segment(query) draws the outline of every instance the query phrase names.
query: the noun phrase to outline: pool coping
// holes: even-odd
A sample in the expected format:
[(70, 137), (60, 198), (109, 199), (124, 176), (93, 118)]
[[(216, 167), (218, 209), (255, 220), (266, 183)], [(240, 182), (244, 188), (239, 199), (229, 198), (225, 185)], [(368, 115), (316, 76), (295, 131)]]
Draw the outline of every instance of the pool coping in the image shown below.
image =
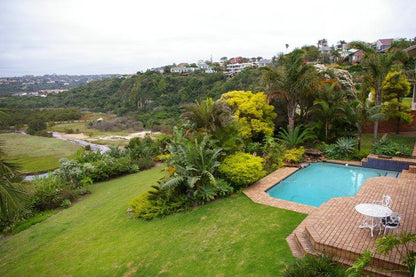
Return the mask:
[(296, 167), (284, 167), (278, 169), (270, 174), (261, 179), (249, 187), (242, 192), (253, 201), (253, 202), (279, 208), (286, 209), (306, 214), (310, 214), (319, 208), (302, 204), (301, 204), (281, 199), (274, 198), (267, 194), (266, 191), (277, 183), (281, 181), (300, 169)]
[[(271, 197), (266, 191), (295, 172), (301, 168), (295, 167), (283, 167), (276, 170), (270, 174), (261, 179), (249, 187), (243, 190), (243, 193), (253, 201), (253, 202), (278, 208), (290, 210), (301, 213), (309, 214), (317, 210), (320, 207), (316, 207), (298, 203), (276, 198)], [(356, 161), (327, 160), (326, 160), (320, 162), (324, 162), (342, 164), (347, 164), (357, 166), (361, 166), (361, 163)]]

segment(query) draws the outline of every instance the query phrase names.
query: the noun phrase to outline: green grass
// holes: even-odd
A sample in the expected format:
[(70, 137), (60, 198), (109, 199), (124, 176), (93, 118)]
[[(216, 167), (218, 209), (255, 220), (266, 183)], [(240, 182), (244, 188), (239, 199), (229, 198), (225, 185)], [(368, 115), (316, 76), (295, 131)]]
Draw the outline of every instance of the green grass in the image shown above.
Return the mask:
[(9, 134), (0, 134), (0, 140), (3, 144), (3, 149), (8, 159), (21, 165), (22, 169), (21, 170), (22, 173), (31, 173), (51, 170), (59, 167), (59, 159), (64, 157), (71, 158), (75, 157), (77, 150), (81, 149), (81, 146), (65, 141), (52, 138), (7, 133)]
[(176, 214), (165, 218), (147, 221), (129, 219), (126, 215), (127, 204), (133, 197), (145, 191), (163, 175), (158, 168), (106, 182), (96, 184), (91, 187), (92, 194), (84, 200), (52, 217), (34, 226), (0, 242), (0, 276), (279, 276), (286, 263), (294, 260), (285, 239), (300, 222), (304, 219), (305, 215), (254, 203), (242, 194), (203, 206), (185, 214)]

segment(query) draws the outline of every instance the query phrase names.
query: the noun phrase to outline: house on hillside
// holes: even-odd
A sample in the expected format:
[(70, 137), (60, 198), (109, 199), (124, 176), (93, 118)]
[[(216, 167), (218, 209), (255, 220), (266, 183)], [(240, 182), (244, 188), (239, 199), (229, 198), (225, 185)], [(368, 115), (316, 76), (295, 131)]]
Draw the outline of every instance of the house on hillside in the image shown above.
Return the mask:
[(264, 67), (271, 63), (271, 59), (261, 59), (257, 61), (258, 66), (260, 67)]
[(231, 59), (230, 62), (232, 64), (242, 63), (243, 62), (243, 58), (240, 56), (241, 57), (236, 57)]
[(385, 52), (391, 45), (393, 41), (393, 39), (378, 39), (376, 43), (376, 48), (378, 52)]
[(245, 69), (248, 68), (252, 67), (255, 65), (252, 63), (234, 63), (236, 64), (231, 64), (227, 65), (227, 70), (225, 74), (228, 76), (233, 76), (239, 73)]
[(199, 69), (200, 70), (205, 72), (206, 73), (213, 73), (215, 72), (212, 67), (208, 65), (204, 62), (203, 61), (199, 61), (197, 65)]
[(360, 49), (350, 49), (349, 51), (348, 49), (349, 57), (349, 62), (352, 64), (356, 64), (361, 62), (361, 59), (364, 54), (364, 51)]

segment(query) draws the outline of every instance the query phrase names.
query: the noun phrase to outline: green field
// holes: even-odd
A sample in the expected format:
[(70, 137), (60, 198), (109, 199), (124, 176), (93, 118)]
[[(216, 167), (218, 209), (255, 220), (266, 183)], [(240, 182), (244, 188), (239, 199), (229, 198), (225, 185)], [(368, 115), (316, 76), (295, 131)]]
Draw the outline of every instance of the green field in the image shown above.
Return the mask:
[(25, 135), (19, 134), (10, 133), (6, 134), (0, 134), (0, 140), (3, 145), (3, 149), (9, 160), (21, 164), (21, 173), (31, 173), (51, 170), (59, 167), (59, 159), (65, 157), (70, 158), (74, 158), (78, 150), (81, 149), (81, 146), (65, 141), (52, 138)]
[(82, 201), (52, 217), (30, 228), (0, 242), (0, 276), (237, 276), (279, 276), (286, 263), (294, 260), (285, 239), (300, 222), (304, 219), (305, 215), (254, 203), (241, 193), (235, 196), (200, 207), (186, 214), (178, 214), (152, 221), (130, 220), (126, 215), (127, 204), (133, 197), (146, 190), (163, 175), (159, 167), (151, 170), (96, 184), (91, 187), (92, 194)]

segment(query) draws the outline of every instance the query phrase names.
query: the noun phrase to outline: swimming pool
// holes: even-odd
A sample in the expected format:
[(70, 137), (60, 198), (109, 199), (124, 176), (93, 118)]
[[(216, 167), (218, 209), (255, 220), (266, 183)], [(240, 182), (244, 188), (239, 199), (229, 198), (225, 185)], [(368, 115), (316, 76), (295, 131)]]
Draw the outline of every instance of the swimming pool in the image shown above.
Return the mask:
[(308, 167), (301, 169), (275, 185), (266, 191), (271, 197), (277, 198), (299, 203), (317, 207), (334, 197), (355, 196), (367, 178), (382, 176), (398, 177), (400, 172), (390, 171), (338, 164), (317, 162), (319, 163), (313, 163)]

